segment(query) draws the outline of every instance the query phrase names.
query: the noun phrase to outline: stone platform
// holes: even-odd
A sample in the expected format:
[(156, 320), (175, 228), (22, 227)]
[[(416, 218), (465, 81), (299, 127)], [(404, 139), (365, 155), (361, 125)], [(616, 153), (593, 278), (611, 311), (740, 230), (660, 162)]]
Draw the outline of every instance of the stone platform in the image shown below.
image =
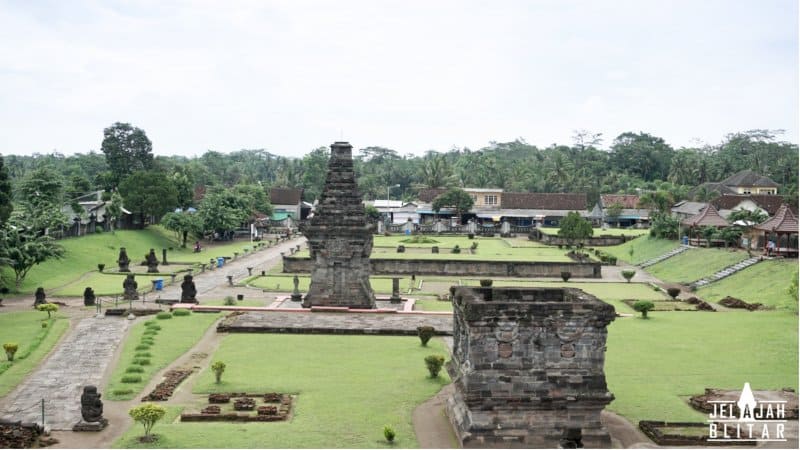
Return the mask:
[(228, 317), (217, 327), (217, 332), (256, 333), (336, 334), (408, 335), (416, 336), (418, 326), (433, 326), (437, 335), (452, 336), (453, 324), (452, 315), (408, 313), (360, 313), (338, 312), (334, 313), (322, 312), (299, 312), (279, 311), (257, 312), (251, 311)]

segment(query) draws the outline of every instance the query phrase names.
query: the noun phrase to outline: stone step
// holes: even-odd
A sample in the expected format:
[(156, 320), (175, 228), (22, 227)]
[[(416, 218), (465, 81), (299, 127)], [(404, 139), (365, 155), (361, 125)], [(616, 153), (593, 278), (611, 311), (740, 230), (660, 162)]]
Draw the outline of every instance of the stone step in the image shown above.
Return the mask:
[(760, 258), (753, 257), (739, 262), (723, 269), (708, 277), (696, 281), (690, 284), (690, 286), (699, 287), (707, 285), (713, 282), (727, 277), (737, 272), (753, 265), (760, 261)]

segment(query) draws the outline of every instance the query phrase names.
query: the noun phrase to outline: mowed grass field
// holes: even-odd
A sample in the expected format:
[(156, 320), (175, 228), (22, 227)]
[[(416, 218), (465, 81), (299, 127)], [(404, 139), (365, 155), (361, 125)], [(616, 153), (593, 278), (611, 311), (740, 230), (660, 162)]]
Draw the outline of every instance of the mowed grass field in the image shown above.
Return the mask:
[(644, 419), (670, 421), (704, 422), (708, 417), (690, 408), (687, 403), (688, 396), (703, 393), (706, 387), (741, 389), (745, 382), (749, 382), (753, 389), (779, 389), (785, 387), (798, 388), (798, 318), (796, 314), (778, 311), (770, 312), (735, 312), (714, 313), (698, 312), (653, 312), (647, 321), (637, 317), (619, 318), (609, 326), (605, 370), (609, 388), (616, 398), (608, 408), (622, 415), (635, 424)]
[[(617, 257), (621, 261), (636, 265), (666, 253), (680, 246), (680, 241), (655, 238), (647, 236), (643, 236), (620, 245), (607, 247), (596, 247), (602, 251)], [(629, 252), (633, 248), (633, 255)]]
[[(180, 243), (172, 233), (155, 224), (143, 230), (120, 230), (113, 233), (100, 233), (74, 238), (59, 240), (58, 244), (65, 248), (65, 256), (59, 260), (51, 259), (31, 269), (19, 290), (22, 293), (33, 293), (37, 287), (42, 286), (47, 292), (61, 287), (66, 290), (59, 295), (81, 295), (87, 284), (81, 278), (86, 277), (91, 281), (99, 281), (98, 287), (108, 291), (113, 285), (113, 280), (92, 278), (97, 274), (97, 264), (104, 263), (107, 270), (116, 270), (120, 247), (125, 247), (133, 268), (140, 263), (151, 248), (155, 249), (157, 256), (161, 259), (161, 249), (172, 247), (174, 250), (168, 252), (168, 261), (191, 263), (207, 262), (210, 258), (220, 256), (233, 256), (234, 250), (243, 253), (243, 249), (252, 245), (249, 241), (237, 241), (222, 245), (204, 246), (202, 252), (194, 253), (190, 245), (185, 249), (180, 249)], [(3, 279), (14, 280), (14, 274), (9, 268), (3, 268)], [(172, 265), (161, 271), (188, 268), (183, 265)]]
[(797, 260), (773, 260), (760, 262), (719, 281), (708, 285), (698, 290), (697, 294), (707, 301), (717, 302), (726, 296), (730, 296), (744, 300), (751, 303), (757, 302), (775, 308), (798, 311), (798, 299), (791, 294), (789, 289), (792, 279), (798, 277), (798, 269)]
[[(623, 236), (636, 237), (646, 235), (649, 233), (649, 229), (636, 229), (614, 228), (600, 229), (602, 228), (593, 228), (593, 236), (611, 235), (612, 236)], [(539, 228), (542, 232), (551, 235), (558, 235), (559, 228), (541, 227), (543, 228)]]
[(660, 262), (646, 269), (649, 273), (663, 281), (687, 284), (711, 275), (729, 266), (748, 258), (747, 252), (741, 250), (733, 251), (725, 249), (707, 248), (694, 248)]
[[(20, 312), (0, 312), (0, 345), (11, 342), (18, 344), (18, 349), (15, 355), (14, 361), (8, 362), (4, 351), (0, 350), (0, 397), (5, 395), (18, 385), (23, 379), (31, 373), (34, 369), (50, 351), (67, 329), (70, 321), (60, 313), (53, 314), (53, 318), (48, 321), (46, 312), (34, 311), (22, 311)], [(48, 324), (46, 328), (42, 328), (42, 323)]]
[[(142, 434), (141, 425), (133, 425), (113, 447), (211, 448), (418, 448), (410, 417), (414, 408), (438, 392), (449, 380), (444, 369), (436, 380), (429, 377), (423, 359), (430, 354), (448, 355), (440, 339), (432, 339), (426, 347), (422, 347), (416, 337), (315, 335), (259, 334), (232, 334), (224, 338), (217, 351), (210, 357), (210, 361), (224, 361), (227, 366), (220, 384), (215, 384), (213, 373), (207, 368), (201, 372), (193, 391), (198, 394), (217, 392), (244, 392), (253, 393), (278, 392), (296, 394), (291, 421), (266, 423), (182, 423), (171, 420), (162, 421), (153, 430), (160, 438), (156, 443), (140, 444), (135, 438)], [(382, 434), (384, 425), (391, 425), (397, 432), (395, 443), (389, 446)]]

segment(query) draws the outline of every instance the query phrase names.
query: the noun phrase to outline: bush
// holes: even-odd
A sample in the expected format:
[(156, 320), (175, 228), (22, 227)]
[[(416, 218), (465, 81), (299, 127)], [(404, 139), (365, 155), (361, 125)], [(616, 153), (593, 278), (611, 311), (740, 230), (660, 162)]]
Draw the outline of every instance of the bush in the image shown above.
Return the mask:
[(137, 351), (145, 350), (149, 350), (151, 346), (150, 344), (139, 344), (133, 349)]
[(173, 316), (177, 317), (182, 316), (189, 316), (191, 313), (191, 311), (187, 309), (177, 309), (172, 312)]
[(99, 272), (103, 272), (104, 268), (105, 268), (105, 264), (100, 263), (98, 264), (97, 265)]
[(221, 377), (224, 372), (226, 368), (226, 364), (224, 362), (220, 361), (216, 361), (211, 365), (211, 369), (214, 373), (216, 382), (218, 385), (221, 381)]
[(121, 378), (121, 382), (124, 383), (130, 384), (131, 383), (138, 383), (142, 381), (142, 379), (141, 375), (125, 375)]
[(493, 280), (491, 279), (482, 279), (479, 281), (481, 287), (491, 287), (493, 283)]
[(158, 334), (158, 332), (157, 330), (147, 329), (143, 332), (143, 336), (154, 336)]
[(5, 343), (3, 344), (3, 348), (5, 351), (8, 361), (13, 361), (15, 353), (17, 352), (18, 348), (19, 347), (17, 343), (9, 342), (10, 343)]
[(421, 346), (427, 346), (428, 341), (435, 335), (435, 328), (431, 326), (419, 326), (417, 328), (418, 336), (421, 342)]
[(112, 391), (112, 394), (115, 395), (119, 396), (128, 395), (133, 393), (133, 390), (128, 388), (124, 388), (126, 389), (116, 389)]
[(467, 237), (471, 240), (475, 238), (475, 237), (474, 233), (468, 233)]
[(627, 280), (628, 284), (634, 276), (636, 272), (637, 271), (631, 270), (624, 270), (620, 272), (622, 273), (620, 274)]
[(674, 300), (680, 294), (681, 290), (681, 289), (675, 287), (671, 287), (666, 290), (669, 296)]
[(383, 429), (383, 433), (385, 438), (387, 442), (391, 443), (393, 442), (396, 435), (396, 433), (392, 427), (388, 425), (385, 425)]
[(156, 316), (157, 319), (162, 320), (170, 319), (172, 318), (172, 314), (168, 312), (159, 312)]
[(404, 245), (398, 245), (396, 251), (398, 253), (403, 253), (405, 252), (405, 248)]
[(45, 312), (47, 312), (48, 316), (48, 319), (50, 319), (52, 314), (53, 313), (57, 312), (59, 309), (58, 305), (51, 303), (44, 303), (46, 304), (41, 304), (37, 306), (37, 310)]
[(470, 248), (473, 250), (476, 250), (478, 247), (478, 242), (473, 241)]
[(134, 421), (143, 425), (145, 432), (145, 437), (149, 436), (152, 429), (155, 424), (165, 416), (166, 410), (161, 406), (151, 403), (147, 403), (134, 407), (129, 410), (129, 414), (134, 420)]
[(561, 277), (564, 282), (567, 282), (571, 277), (571, 272), (566, 271), (562, 271), (560, 274)]
[(233, 296), (226, 296), (224, 299), (224, 305), (227, 306), (235, 306), (236, 304), (236, 302)]
[(636, 302), (633, 306), (634, 310), (641, 313), (643, 319), (647, 319), (647, 313), (654, 309), (655, 305), (650, 301), (645, 300), (641, 300)]
[(424, 358), (425, 363), (428, 370), (432, 379), (438, 377), (440, 371), (444, 363), (444, 357), (439, 355), (430, 355)]
[(155, 344), (155, 341), (152, 339), (148, 337), (144, 337), (140, 340), (140, 344), (149, 345), (151, 346)]
[(130, 366), (124, 371), (127, 373), (142, 373), (144, 372), (144, 368), (140, 366), (136, 365), (132, 366)]
[(152, 357), (152, 354), (149, 352), (137, 352), (134, 354), (134, 358), (148, 358)]
[(150, 359), (148, 358), (135, 358), (132, 362), (132, 364), (144, 366), (150, 365), (151, 363)]
[(460, 254), (461, 252), (461, 250), (458, 244), (457, 244), (451, 249), (451, 253), (456, 254)]
[(144, 325), (147, 327), (158, 326), (160, 329), (160, 325), (157, 324), (155, 320), (148, 320), (144, 322)]

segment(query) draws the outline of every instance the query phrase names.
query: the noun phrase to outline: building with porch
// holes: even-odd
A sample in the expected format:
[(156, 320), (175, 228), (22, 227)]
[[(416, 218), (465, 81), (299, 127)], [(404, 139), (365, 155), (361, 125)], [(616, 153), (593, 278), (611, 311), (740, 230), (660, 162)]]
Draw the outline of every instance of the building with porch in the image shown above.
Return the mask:
[(754, 233), (762, 236), (764, 239), (758, 238), (758, 245), (764, 249), (767, 254), (774, 255), (798, 257), (798, 222), (797, 217), (785, 203), (779, 209), (774, 216), (753, 228)]

